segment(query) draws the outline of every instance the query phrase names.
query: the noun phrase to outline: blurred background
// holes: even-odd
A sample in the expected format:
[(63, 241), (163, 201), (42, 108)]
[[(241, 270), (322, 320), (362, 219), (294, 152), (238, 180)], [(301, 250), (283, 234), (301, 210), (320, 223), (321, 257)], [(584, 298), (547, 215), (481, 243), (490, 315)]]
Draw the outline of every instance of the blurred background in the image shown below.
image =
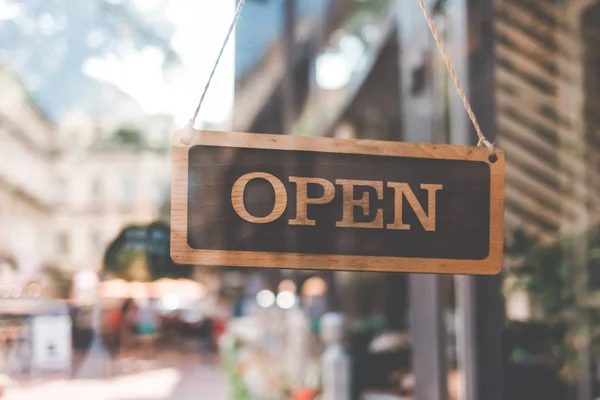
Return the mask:
[[(431, 0), (427, 2), (485, 134), (506, 151), (505, 269), (499, 276), (481, 277), (175, 266), (169, 256), (170, 137), (188, 121), (235, 12), (235, 0), (0, 0), (0, 395), (10, 399), (158, 399), (493, 400), (498, 399), (591, 400), (600, 398), (600, 67), (600, 0)], [(198, 127), (217, 130), (434, 143), (476, 144), (476, 136), (432, 38), (417, 0), (248, 0), (200, 113)], [(336, 394), (323, 396), (333, 386)]]

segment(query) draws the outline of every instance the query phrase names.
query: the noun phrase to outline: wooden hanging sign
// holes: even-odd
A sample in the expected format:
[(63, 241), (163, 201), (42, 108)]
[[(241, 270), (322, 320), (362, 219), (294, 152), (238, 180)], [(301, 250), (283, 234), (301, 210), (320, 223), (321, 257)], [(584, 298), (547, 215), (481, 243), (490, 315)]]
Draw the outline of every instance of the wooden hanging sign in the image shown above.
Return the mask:
[(171, 254), (176, 263), (218, 266), (241, 266), (252, 267), (464, 274), (496, 274), (502, 270), (504, 203), (504, 154), (497, 148), (495, 162), (490, 162), (487, 148), (459, 146), (221, 132), (195, 131), (188, 146), (180, 141), (190, 131), (180, 131), (173, 139)]

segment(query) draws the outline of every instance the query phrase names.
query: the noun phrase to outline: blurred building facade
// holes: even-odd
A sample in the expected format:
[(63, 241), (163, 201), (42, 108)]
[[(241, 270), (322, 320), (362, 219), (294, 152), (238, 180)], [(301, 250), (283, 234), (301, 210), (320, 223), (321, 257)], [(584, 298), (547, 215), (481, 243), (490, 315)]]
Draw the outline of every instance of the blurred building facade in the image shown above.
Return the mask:
[(51, 244), (52, 228), (50, 221), (52, 188), (49, 184), (52, 180), (52, 162), (51, 155), (54, 145), (54, 127), (30, 97), (17, 77), (6, 65), (0, 65), (0, 85), (2, 92), (0, 99), (0, 192), (0, 225), (4, 228), (0, 229), (0, 264), (7, 263), (16, 268), (36, 269), (48, 264), (52, 259), (52, 248)]
[[(522, 229), (548, 244), (556, 243), (561, 237), (581, 234), (598, 226), (599, 216), (597, 204), (600, 191), (598, 169), (599, 163), (597, 106), (600, 91), (598, 87), (598, 53), (596, 45), (599, 33), (597, 22), (600, 15), (600, 1), (571, 1), (567, 2), (502, 0), (497, 2), (496, 35), (497, 91), (499, 143), (507, 152), (506, 181), (506, 225), (509, 230)], [(519, 292), (515, 297), (527, 317), (544, 318), (536, 299)], [(577, 291), (585, 298), (587, 289), (581, 286)], [(578, 271), (586, 276), (585, 271)]]
[(17, 269), (39, 270), (45, 267), (59, 268), (71, 274), (82, 269), (101, 269), (104, 250), (125, 226), (135, 224), (148, 224), (160, 218), (160, 209), (167, 202), (170, 176), (170, 138), (174, 129), (172, 117), (159, 115), (145, 116), (137, 105), (123, 98), (119, 112), (104, 116), (93, 116), (76, 112), (66, 113), (56, 126), (45, 117), (16, 76), (8, 67), (2, 66), (0, 70), (0, 82), (4, 92), (0, 100), (0, 132), (2, 144), (0, 151), (0, 222), (4, 228), (0, 232), (0, 263), (6, 263)]
[(165, 116), (144, 116), (140, 113), (103, 116), (89, 116), (81, 114), (67, 114), (58, 127), (59, 148), (55, 155), (54, 176), (55, 184), (53, 222), (55, 233), (54, 247), (58, 264), (71, 271), (86, 269), (99, 270), (102, 266), (102, 257), (107, 246), (127, 225), (146, 225), (161, 218), (161, 208), (169, 196), (170, 164), (170, 140), (174, 127), (172, 119)]
[(550, 241), (588, 222), (587, 205), (597, 201), (597, 174), (591, 166), (597, 165), (596, 146), (589, 146), (596, 123), (594, 100), (598, 95), (597, 85), (592, 84), (597, 78), (595, 46), (591, 45), (597, 38), (597, 26), (591, 22), (599, 6), (597, 1), (522, 1), (502, 0), (497, 2), (496, 34), (497, 42), (497, 83), (498, 120), (500, 143), (508, 154), (506, 202), (506, 223), (509, 228), (521, 226), (532, 233)]

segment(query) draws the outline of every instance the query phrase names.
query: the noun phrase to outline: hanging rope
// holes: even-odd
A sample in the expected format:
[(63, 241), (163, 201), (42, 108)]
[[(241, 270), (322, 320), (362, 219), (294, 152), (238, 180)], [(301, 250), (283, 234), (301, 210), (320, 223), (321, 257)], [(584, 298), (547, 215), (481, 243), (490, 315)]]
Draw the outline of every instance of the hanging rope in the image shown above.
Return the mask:
[(468, 99), (462, 87), (445, 48), (441, 40), (433, 19), (428, 10), (425, 0), (418, 0), (420, 6), (424, 14), (433, 37), (441, 53), (447, 69), (463, 102), (465, 108), (478, 136), (479, 140), (477, 146), (480, 147), (484, 146), (488, 148), (490, 154), (494, 154), (494, 145), (488, 141), (482, 131)]
[[(479, 139), (477, 146), (480, 147), (485, 146), (489, 150), (490, 154), (494, 154), (494, 145), (488, 141), (483, 133), (466, 95), (464, 91), (447, 52), (441, 40), (433, 19), (424, 0), (417, 0), (424, 14), (433, 37), (442, 56), (447, 69), (463, 102), (466, 111), (474, 127)], [(181, 140), (182, 144), (189, 145), (193, 135), (195, 123), (215, 73), (231, 35), (241, 15), (242, 10), (246, 0), (239, 0), (234, 16), (205, 86), (195, 110), (187, 125), (186, 133)]]
[(181, 144), (189, 145), (190, 142), (193, 136), (193, 131), (196, 120), (209, 89), (217, 68), (222, 57), (231, 35), (240, 18), (242, 10), (246, 0), (239, 0), (234, 17), (230, 25), (227, 33), (211, 71), (195, 110), (188, 123), (185, 135), (181, 139)]

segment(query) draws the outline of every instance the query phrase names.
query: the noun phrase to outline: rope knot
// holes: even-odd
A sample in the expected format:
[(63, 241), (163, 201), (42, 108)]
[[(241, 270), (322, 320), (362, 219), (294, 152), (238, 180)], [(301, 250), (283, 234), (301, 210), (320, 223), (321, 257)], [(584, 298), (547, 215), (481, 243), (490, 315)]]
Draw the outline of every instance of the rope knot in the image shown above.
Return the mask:
[(482, 147), (484, 146), (489, 150), (490, 154), (495, 154), (495, 149), (494, 145), (485, 138), (480, 138), (477, 144), (477, 147)]

